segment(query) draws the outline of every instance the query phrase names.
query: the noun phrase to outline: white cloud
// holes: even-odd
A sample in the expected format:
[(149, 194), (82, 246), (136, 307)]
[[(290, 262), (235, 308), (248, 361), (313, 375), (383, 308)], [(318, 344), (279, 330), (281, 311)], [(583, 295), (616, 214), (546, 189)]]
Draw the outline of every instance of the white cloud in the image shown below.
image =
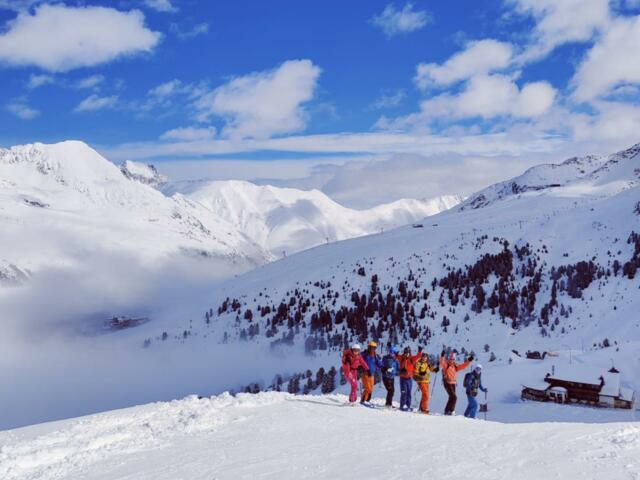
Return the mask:
[(426, 64), (422, 63), (418, 65), (416, 75), (414, 80), (419, 88), (424, 90), (436, 85), (448, 85), (478, 75), (507, 68), (512, 61), (513, 49), (511, 44), (490, 39), (486, 39), (469, 43), (463, 51), (455, 54), (442, 64), (430, 63)]
[(309, 60), (290, 60), (273, 70), (252, 73), (245, 76), (234, 78), (229, 82), (202, 96), (194, 103), (198, 113), (198, 120), (205, 121), (214, 116), (219, 116), (225, 119), (226, 125), (222, 133), (228, 137), (239, 138), (263, 138), (302, 130), (306, 125), (307, 116), (303, 104), (312, 99), (321, 70)]
[(613, 142), (618, 145), (637, 143), (640, 130), (640, 106), (621, 102), (596, 101), (593, 102), (593, 106), (598, 112), (594, 115), (575, 115), (571, 118), (574, 137), (576, 141), (589, 141), (598, 140), (604, 142)]
[(413, 11), (413, 3), (407, 3), (401, 10), (397, 10), (393, 4), (388, 4), (381, 14), (375, 16), (370, 20), (374, 25), (380, 27), (386, 35), (390, 37), (398, 34), (407, 33), (423, 28), (431, 19), (428, 13), (423, 10), (419, 10)]
[(406, 97), (406, 93), (403, 89), (399, 89), (394, 91), (390, 91), (383, 93), (371, 104), (370, 108), (374, 110), (387, 109), (393, 108), (397, 107), (402, 104)]
[(523, 61), (534, 60), (544, 56), (558, 46), (570, 42), (585, 42), (591, 40), (598, 31), (606, 27), (610, 20), (609, 0), (506, 0), (507, 4), (515, 7), (516, 12), (525, 15), (531, 15), (536, 23), (532, 34), (533, 42), (521, 57)]
[(145, 52), (150, 52), (159, 42), (161, 35), (146, 28), (143, 14), (138, 11), (122, 12), (111, 8), (99, 7), (68, 7), (64, 5), (41, 5), (33, 14), (23, 11), (13, 20), (8, 23), (6, 32), (0, 35), (0, 61), (14, 66), (34, 65), (49, 71), (67, 71), (75, 68), (91, 66), (111, 61), (120, 57)]
[(527, 168), (537, 163), (535, 158), (528, 155), (523, 158), (513, 157), (488, 157), (448, 153), (435, 156), (415, 154), (397, 154), (377, 158), (355, 159), (343, 159), (342, 164), (322, 164), (312, 167), (309, 175), (303, 178), (278, 181), (267, 179), (263, 182), (258, 178), (257, 183), (268, 183), (288, 187), (310, 189), (319, 189), (341, 204), (354, 208), (366, 208), (404, 198), (428, 198), (441, 195), (454, 194), (468, 195), (488, 185), (522, 173)]
[(572, 84), (575, 88), (573, 96), (577, 101), (588, 101), (607, 94), (616, 87), (627, 84), (640, 84), (640, 16), (628, 18), (619, 18), (613, 21), (610, 26), (603, 35), (590, 50), (578, 68), (572, 80)]
[(422, 102), (420, 112), (388, 126), (408, 125), (435, 120), (442, 121), (448, 121), (478, 117), (486, 119), (502, 116), (510, 116), (524, 118), (537, 117), (548, 111), (553, 104), (557, 92), (549, 83), (544, 81), (527, 83), (520, 89), (512, 77), (495, 74), (493, 75), (479, 75), (470, 79), (463, 90), (456, 94), (446, 93), (428, 99)]
[(551, 108), (558, 92), (547, 81), (538, 81), (525, 84), (520, 91), (515, 105), (513, 115), (521, 117), (538, 117), (548, 112)]
[(144, 4), (149, 8), (153, 9), (160, 12), (169, 13), (173, 13), (178, 11), (178, 8), (174, 6), (170, 0), (144, 0)]
[(283, 152), (315, 153), (384, 154), (409, 153), (436, 155), (446, 153), (470, 154), (487, 156), (512, 155), (550, 150), (557, 140), (538, 137), (528, 138), (514, 138), (501, 134), (457, 135), (453, 136), (439, 135), (418, 135), (407, 133), (387, 132), (298, 135), (266, 139), (254, 139), (232, 140), (223, 138), (207, 141), (162, 143), (158, 142), (140, 142), (120, 145), (109, 149), (101, 149), (102, 153), (112, 160), (139, 159), (149, 159), (157, 157), (173, 157), (173, 158), (228, 154), (271, 150)]
[(17, 99), (10, 103), (6, 107), (7, 111), (8, 111), (17, 117), (24, 120), (30, 120), (35, 118), (40, 115), (40, 112), (37, 110), (28, 106), (25, 99)]
[(118, 96), (101, 97), (95, 94), (93, 94), (83, 100), (78, 104), (74, 110), (74, 112), (86, 112), (97, 111), (107, 109), (112, 109), (116, 107), (118, 103)]
[(188, 86), (178, 79), (174, 79), (163, 83), (149, 90), (148, 95), (158, 98), (163, 99), (178, 94), (185, 93)]
[(27, 86), (28, 90), (33, 90), (39, 88), (48, 84), (53, 84), (57, 81), (54, 76), (43, 74), (44, 75), (31, 74), (28, 81)]
[(191, 141), (210, 140), (216, 137), (216, 131), (215, 127), (180, 127), (167, 131), (160, 136), (160, 140), (181, 141)]
[(103, 75), (98, 74), (92, 75), (84, 78), (78, 81), (75, 85), (76, 88), (81, 89), (92, 89), (98, 86), (104, 82), (105, 78)]
[(175, 34), (178, 38), (183, 39), (188, 39), (193, 38), (197, 36), (207, 34), (210, 27), (208, 23), (204, 22), (203, 23), (199, 23), (185, 30), (181, 28), (178, 24), (174, 23), (170, 25), (170, 31)]

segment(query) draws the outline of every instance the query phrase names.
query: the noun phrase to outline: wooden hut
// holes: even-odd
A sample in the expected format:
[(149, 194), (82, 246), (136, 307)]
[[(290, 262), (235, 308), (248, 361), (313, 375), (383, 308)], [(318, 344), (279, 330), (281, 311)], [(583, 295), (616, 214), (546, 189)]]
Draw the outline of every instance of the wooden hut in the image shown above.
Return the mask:
[(544, 383), (523, 386), (521, 396), (522, 400), (549, 401), (557, 403), (581, 403), (600, 407), (632, 409), (635, 403), (635, 391), (621, 386), (620, 372), (616, 368), (612, 368), (598, 376), (580, 371), (557, 372), (553, 374), (547, 374), (544, 379)]

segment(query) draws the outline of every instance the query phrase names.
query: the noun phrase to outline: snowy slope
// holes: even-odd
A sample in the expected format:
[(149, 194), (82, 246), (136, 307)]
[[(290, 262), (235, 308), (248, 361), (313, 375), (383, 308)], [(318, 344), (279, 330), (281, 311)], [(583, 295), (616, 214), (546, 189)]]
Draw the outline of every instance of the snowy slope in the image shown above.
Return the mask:
[[(340, 349), (351, 342), (377, 337), (383, 345), (389, 341), (401, 345), (427, 344), (430, 353), (438, 354), (443, 345), (475, 352), (482, 362), (506, 363), (511, 357), (511, 349), (601, 352), (623, 368), (627, 385), (639, 390), (638, 361), (640, 326), (636, 313), (640, 307), (638, 277), (629, 270), (640, 258), (632, 234), (640, 232), (640, 190), (637, 179), (640, 156), (636, 147), (606, 158), (584, 160), (578, 168), (573, 160), (558, 167), (547, 166), (513, 181), (491, 187), (484, 192), (500, 192), (508, 184), (528, 185), (555, 184), (559, 187), (531, 189), (493, 197), (483, 208), (457, 208), (429, 218), (422, 228), (403, 227), (389, 232), (318, 247), (259, 268), (223, 284), (216, 292), (217, 301), (209, 302), (200, 312), (200, 320), (179, 326), (196, 335), (183, 341), (193, 349), (214, 343), (251, 344), (266, 356), (273, 354), (290, 359), (290, 365), (279, 371), (265, 367), (251, 372), (263, 388), (270, 385), (276, 372), (288, 377), (310, 368), (338, 366)], [(153, 340), (151, 350), (167, 352), (180, 347)], [(483, 302), (478, 308), (478, 289), (482, 290)], [(149, 330), (149, 338), (156, 339), (158, 334)], [(489, 306), (494, 291), (496, 306)]]
[(179, 195), (169, 198), (149, 186), (128, 178), (117, 168), (84, 143), (71, 141), (53, 145), (35, 144), (0, 150), (0, 242), (3, 261), (33, 272), (52, 264), (69, 266), (78, 254), (112, 250), (130, 252), (145, 262), (153, 262), (168, 255), (179, 254), (209, 256), (241, 270), (263, 263), (270, 257), (266, 252), (222, 219), (203, 214), (203, 207)]
[(259, 395), (221, 396), (199, 400), (194, 397), (168, 403), (159, 403), (62, 422), (41, 425), (0, 433), (0, 477), (6, 480), (49, 480), (67, 478), (78, 480), (152, 479), (156, 480), (195, 479), (264, 479), (358, 478), (365, 472), (369, 478), (471, 478), (483, 480), (559, 478), (574, 479), (635, 479), (640, 469), (640, 428), (637, 423), (591, 424), (562, 424), (552, 423), (506, 424), (470, 420), (460, 417), (431, 417), (362, 408), (342, 408), (346, 397), (337, 395), (296, 397), (279, 393), (263, 393)]
[(296, 189), (257, 185), (244, 181), (212, 181), (208, 182), (194, 182), (166, 187), (164, 191), (179, 191), (189, 198), (207, 207), (215, 216), (226, 220), (277, 257), (313, 247), (321, 244), (375, 233), (411, 223), (453, 207), (463, 199), (456, 196), (445, 196), (427, 200), (404, 199), (365, 210), (349, 209), (337, 203), (318, 190), (305, 191)]

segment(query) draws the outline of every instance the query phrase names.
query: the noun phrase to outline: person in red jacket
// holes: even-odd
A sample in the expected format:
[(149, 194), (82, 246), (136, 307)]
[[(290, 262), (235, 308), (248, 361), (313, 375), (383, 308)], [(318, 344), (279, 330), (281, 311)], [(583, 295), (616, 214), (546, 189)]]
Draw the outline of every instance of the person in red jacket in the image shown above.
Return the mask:
[(462, 370), (468, 367), (474, 359), (474, 355), (470, 355), (465, 362), (458, 364), (456, 361), (456, 355), (457, 351), (452, 351), (447, 358), (443, 349), (440, 358), (440, 367), (442, 371), (444, 386), (448, 396), (448, 401), (445, 407), (444, 415), (451, 415), (454, 413), (457, 400), (456, 390), (457, 378), (457, 373)]
[(414, 371), (417, 360), (422, 356), (422, 347), (419, 347), (417, 356), (411, 355), (411, 351), (410, 347), (406, 347), (404, 350), (402, 355), (398, 355), (397, 359), (399, 363), (400, 385), (401, 392), (400, 405), (400, 410), (411, 410), (411, 394)]
[(342, 367), (345, 378), (350, 385), (351, 389), (349, 399), (350, 403), (355, 404), (358, 397), (358, 368), (361, 367), (366, 371), (370, 370), (366, 362), (361, 355), (361, 348), (359, 344), (353, 344), (350, 348), (344, 351), (342, 357)]

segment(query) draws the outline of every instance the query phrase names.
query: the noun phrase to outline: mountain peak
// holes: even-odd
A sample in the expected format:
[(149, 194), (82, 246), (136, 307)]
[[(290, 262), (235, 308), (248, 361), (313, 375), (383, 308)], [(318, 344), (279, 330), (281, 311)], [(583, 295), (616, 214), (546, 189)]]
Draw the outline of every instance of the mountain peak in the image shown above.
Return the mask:
[(154, 165), (141, 163), (129, 160), (127, 160), (121, 164), (120, 169), (124, 176), (132, 180), (157, 188), (163, 185), (167, 182), (167, 177), (160, 173)]
[(640, 142), (626, 149), (616, 153), (614, 156), (625, 158), (631, 158), (640, 155)]
[(522, 194), (536, 192), (542, 194), (552, 189), (561, 196), (564, 192), (574, 197), (579, 191), (581, 196), (600, 195), (609, 196), (638, 185), (640, 176), (635, 165), (627, 160), (636, 158), (640, 153), (640, 143), (625, 150), (607, 156), (595, 155), (588, 155), (580, 157), (572, 157), (559, 163), (537, 165), (530, 168), (521, 175), (508, 180), (490, 186), (473, 195), (459, 206), (459, 210), (482, 208), (494, 202)]

